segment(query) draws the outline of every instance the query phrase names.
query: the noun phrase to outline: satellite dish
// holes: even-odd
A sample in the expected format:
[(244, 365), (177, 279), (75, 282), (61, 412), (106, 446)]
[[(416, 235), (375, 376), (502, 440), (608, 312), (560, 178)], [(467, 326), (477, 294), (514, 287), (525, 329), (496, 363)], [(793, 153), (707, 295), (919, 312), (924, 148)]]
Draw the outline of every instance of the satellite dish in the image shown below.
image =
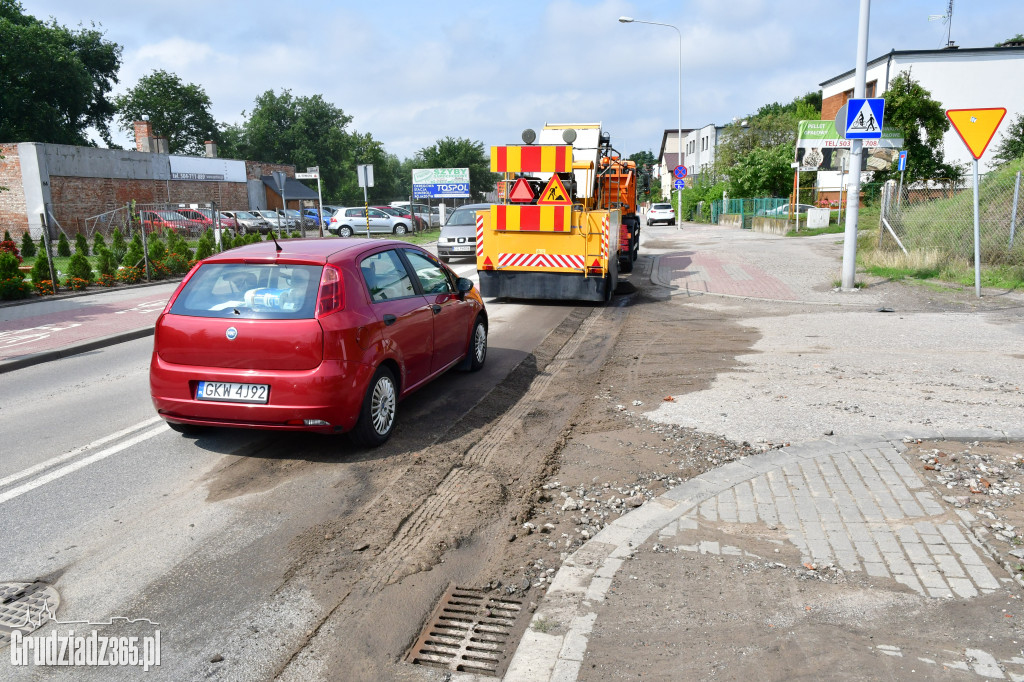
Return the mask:
[(568, 144), (572, 144), (577, 138), (577, 134), (575, 130), (570, 128), (563, 131), (562, 135), (562, 139)]
[(524, 143), (527, 144), (532, 144), (536, 139), (536, 134), (534, 130), (530, 129), (524, 129), (521, 136)]

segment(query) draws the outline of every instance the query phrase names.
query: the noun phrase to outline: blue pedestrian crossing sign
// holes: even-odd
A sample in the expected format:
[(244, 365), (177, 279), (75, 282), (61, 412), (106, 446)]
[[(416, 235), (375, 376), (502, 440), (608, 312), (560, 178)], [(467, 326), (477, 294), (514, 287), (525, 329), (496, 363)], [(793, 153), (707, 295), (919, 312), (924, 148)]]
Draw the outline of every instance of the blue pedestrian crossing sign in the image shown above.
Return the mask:
[(880, 139), (882, 135), (884, 108), (884, 98), (860, 98), (848, 100), (845, 133), (846, 139)]

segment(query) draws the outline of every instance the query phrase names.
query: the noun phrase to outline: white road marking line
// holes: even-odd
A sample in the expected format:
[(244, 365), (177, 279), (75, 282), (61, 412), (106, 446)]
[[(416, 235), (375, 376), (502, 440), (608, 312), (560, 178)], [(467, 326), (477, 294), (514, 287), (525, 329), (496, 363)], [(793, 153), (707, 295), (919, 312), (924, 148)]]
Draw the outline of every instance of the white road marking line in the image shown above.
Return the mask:
[(168, 430), (166, 423), (140, 434), (128, 440), (84, 458), (57, 470), (51, 472), (0, 495), (0, 505), (19, 496), (101, 460)]
[(64, 454), (30, 467), (29, 468), (0, 480), (0, 489), (16, 481), (30, 476), (74, 458), (83, 453), (106, 443), (147, 427), (163, 420), (159, 417), (153, 417), (116, 432), (103, 437), (83, 446), (74, 449)]

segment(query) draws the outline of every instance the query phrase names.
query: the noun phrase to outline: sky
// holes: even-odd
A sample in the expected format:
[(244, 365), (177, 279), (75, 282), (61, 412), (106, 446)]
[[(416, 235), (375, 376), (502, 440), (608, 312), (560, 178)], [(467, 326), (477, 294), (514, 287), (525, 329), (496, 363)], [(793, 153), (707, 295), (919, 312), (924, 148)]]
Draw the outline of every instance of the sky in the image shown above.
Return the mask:
[[(73, 28), (96, 25), (123, 48), (117, 95), (154, 70), (162, 68), (206, 89), (216, 121), (239, 124), (259, 93), (289, 89), (294, 96), (321, 95), (353, 118), (348, 130), (369, 133), (401, 160), (447, 136), (482, 142), (485, 146), (520, 143), (521, 130), (558, 122), (600, 122), (624, 156), (647, 149), (657, 156), (665, 129), (690, 128), (731, 122), (775, 101), (784, 102), (818, 89), (821, 82), (855, 67), (859, 0), (516, 0), (512, 2), (471, 1), (343, 0), (102, 0), (20, 0), (28, 14)], [(894, 49), (936, 49), (945, 45), (948, 31), (960, 47), (988, 47), (1024, 31), (1024, 0), (956, 0), (950, 25), (943, 20), (950, 0), (874, 0), (871, 6), (868, 60)], [(619, 23), (620, 16), (672, 25), (680, 31), (665, 26)], [(124, 147), (134, 146), (126, 132), (114, 137)]]

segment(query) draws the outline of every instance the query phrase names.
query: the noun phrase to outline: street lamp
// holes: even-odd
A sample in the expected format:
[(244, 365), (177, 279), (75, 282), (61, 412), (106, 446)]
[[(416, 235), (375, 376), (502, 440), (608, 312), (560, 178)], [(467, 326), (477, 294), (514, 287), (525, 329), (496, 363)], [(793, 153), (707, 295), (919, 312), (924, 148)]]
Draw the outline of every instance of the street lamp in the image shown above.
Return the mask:
[(678, 107), (677, 136), (678, 148), (677, 165), (682, 165), (683, 158), (682, 151), (681, 115), (682, 105), (682, 39), (681, 32), (678, 27), (670, 24), (640, 20), (637, 20), (631, 17), (623, 16), (617, 20), (621, 23), (638, 23), (662, 26), (668, 27), (673, 29), (677, 32), (679, 40), (679, 67), (678, 90)]

